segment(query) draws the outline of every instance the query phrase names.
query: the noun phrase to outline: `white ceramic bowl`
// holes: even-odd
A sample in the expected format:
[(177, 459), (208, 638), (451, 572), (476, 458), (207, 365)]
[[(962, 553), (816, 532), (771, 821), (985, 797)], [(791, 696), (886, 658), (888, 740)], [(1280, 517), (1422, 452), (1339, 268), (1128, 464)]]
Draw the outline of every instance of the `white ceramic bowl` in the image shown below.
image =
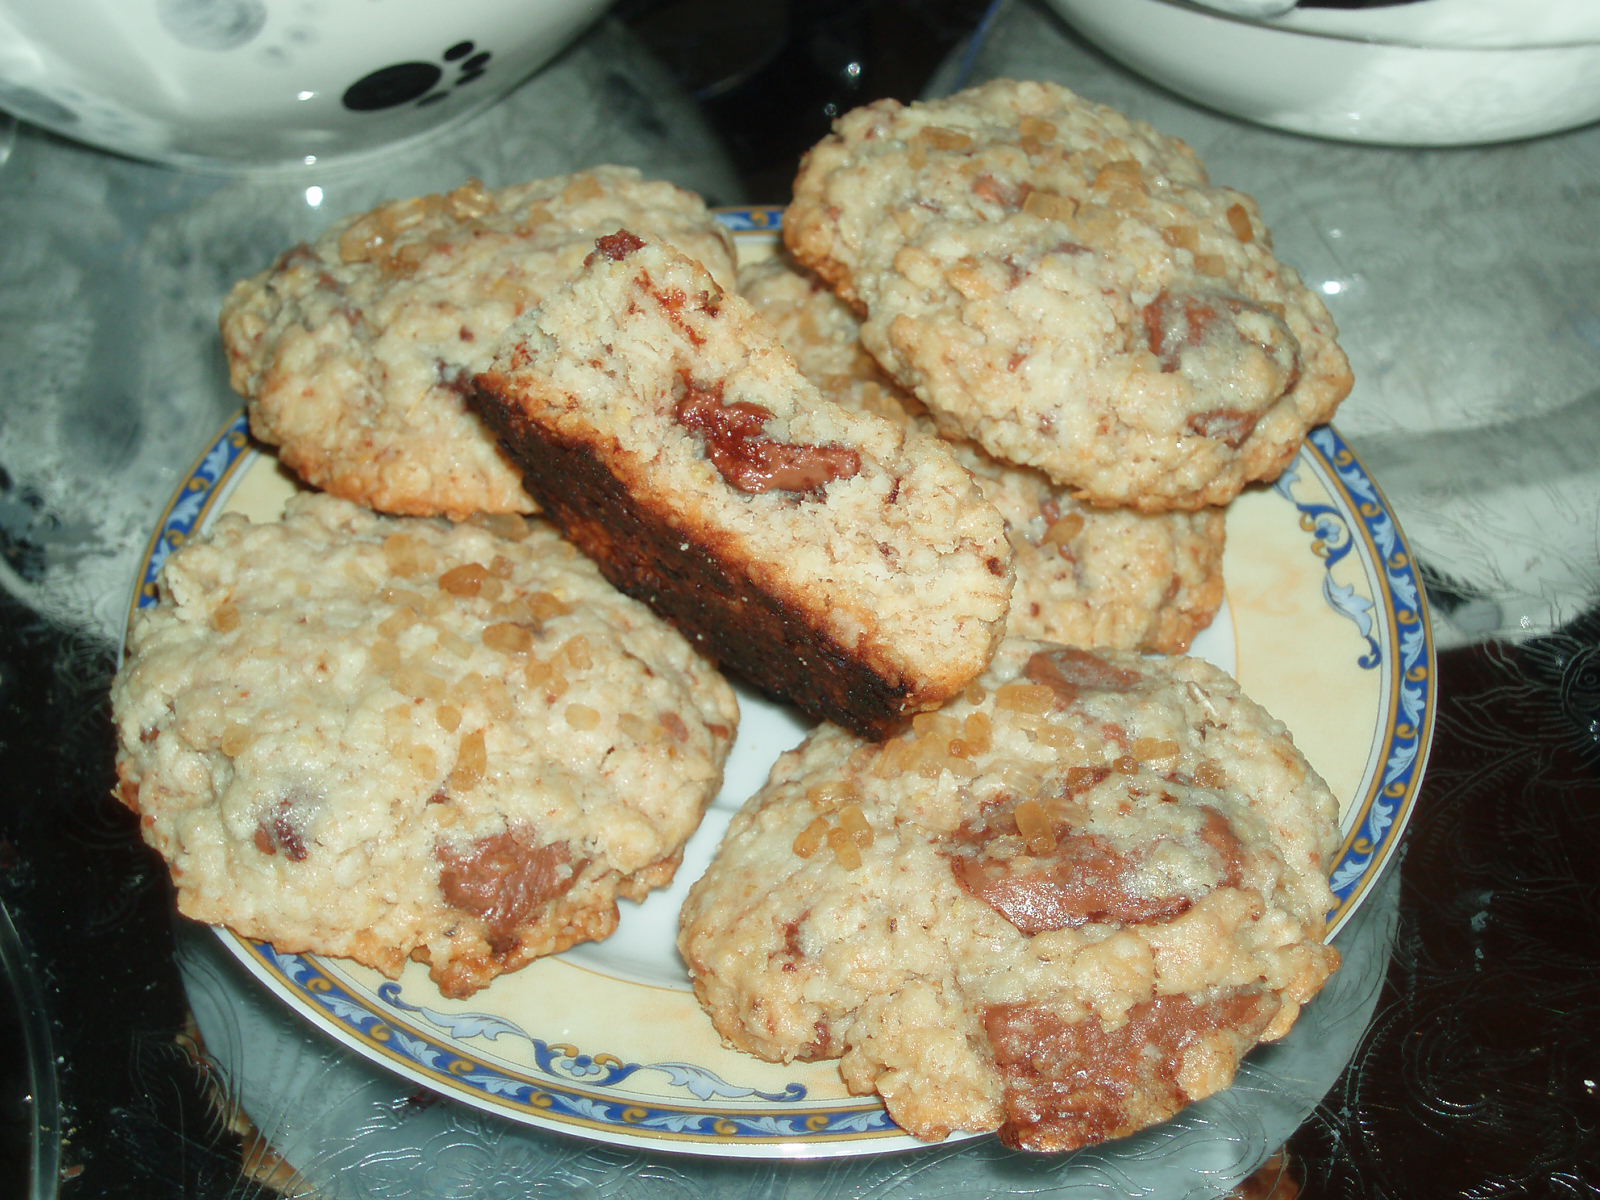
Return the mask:
[(1600, 120), (1600, 4), (1592, 0), (1424, 0), (1386, 7), (1349, 9), (1301, 8), (1268, 20), (1228, 15), (1176, 0), (1049, 0), (1059, 13), (1086, 38), (1138, 73), (1202, 104), (1265, 125), (1328, 138), (1405, 145), (1464, 145), (1524, 138)]
[(563, 48), (608, 5), (609, 0), (338, 0), (317, 4), (294, 0), (0, 0), (0, 108), (65, 136), (129, 156), (189, 166), (230, 169), (276, 166), (339, 157), (407, 140), (470, 114), (510, 90)]

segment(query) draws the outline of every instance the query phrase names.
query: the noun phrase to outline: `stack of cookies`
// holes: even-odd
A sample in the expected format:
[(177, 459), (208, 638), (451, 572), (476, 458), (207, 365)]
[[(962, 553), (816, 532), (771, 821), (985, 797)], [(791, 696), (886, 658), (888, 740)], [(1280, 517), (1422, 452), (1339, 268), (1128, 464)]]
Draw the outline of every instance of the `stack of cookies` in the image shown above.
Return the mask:
[[(1004, 520), (1016, 575), (1007, 623), (1008, 632), (1070, 644), (1176, 654), (1186, 652), (1196, 634), (1210, 624), (1223, 598), (1224, 510), (1217, 506), (1154, 513), (1086, 503), (1038, 469), (1003, 461), (968, 439), (947, 438), (957, 458)], [(879, 414), (894, 423), (938, 435), (939, 428), (920, 401), (881, 367), (860, 341), (861, 320), (855, 309), (785, 252), (742, 267), (740, 290), (770, 322), (805, 374), (842, 407)]]
[(122, 795), (171, 866), (183, 912), (295, 950), (349, 956), (390, 974), (417, 957), (451, 996), (616, 926), (616, 901), (666, 883), (716, 787), (737, 723), (735, 677), (818, 722), (744, 807), (683, 909), (679, 944), (697, 995), (727, 1043), (771, 1060), (836, 1058), (852, 1091), (875, 1092), (916, 1137), (990, 1129), (1016, 1147), (1062, 1150), (1139, 1129), (1228, 1084), (1248, 1048), (1284, 1033), (1338, 961), (1322, 940), (1338, 805), (1283, 729), (1221, 672), (1182, 654), (1221, 604), (1223, 507), (1246, 485), (1278, 474), (1351, 386), (1326, 310), (1272, 252), (1250, 199), (1211, 184), (1186, 146), (1055, 86), (999, 81), (931, 104), (876, 104), (846, 115), (803, 162), (784, 224), (787, 251), (737, 271), (728, 238), (697, 196), (619, 168), (399, 202), (343, 223), (231, 293), (222, 335), (256, 435), (313, 489), (267, 525), (228, 516), (166, 564), (159, 603), (138, 614), (114, 691)]
[(769, 782), (741, 811), (682, 911), (680, 943), (699, 997), (727, 1042), (769, 1060), (836, 1058), (852, 1091), (877, 1091), (899, 1125), (927, 1140), (958, 1130), (996, 1130), (1009, 1146), (1066, 1150), (1142, 1128), (1229, 1084), (1245, 1051), (1285, 1032), (1338, 963), (1322, 939), (1338, 804), (1281, 726), (1212, 666), (1180, 656), (1222, 601), (1223, 507), (1251, 482), (1276, 478), (1352, 384), (1326, 308), (1277, 258), (1250, 198), (1213, 184), (1184, 144), (1052, 85), (997, 81), (934, 103), (877, 103), (845, 115), (802, 164), (783, 226), (787, 254), (745, 268), (740, 284), (818, 385), (841, 405), (946, 438), (1005, 521), (1017, 575), (1005, 640), (962, 697), (878, 743), (826, 726), (776, 764)]

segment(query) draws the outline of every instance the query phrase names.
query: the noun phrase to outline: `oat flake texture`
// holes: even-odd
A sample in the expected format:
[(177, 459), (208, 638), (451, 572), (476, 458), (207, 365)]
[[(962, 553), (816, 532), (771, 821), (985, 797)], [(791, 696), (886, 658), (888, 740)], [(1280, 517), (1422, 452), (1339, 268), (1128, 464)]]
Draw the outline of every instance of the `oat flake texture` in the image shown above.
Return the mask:
[(1269, 231), (1250, 196), (1212, 182), (1188, 145), (1057, 85), (1001, 79), (925, 104), (878, 101), (845, 114), (803, 160), (783, 223), (785, 241), (799, 259), (866, 314), (861, 336), (870, 353), (950, 431), (971, 439), (1001, 459), (1037, 468), (1090, 503), (1155, 511), (1227, 503), (1247, 482), (1275, 478), (1293, 458), (1308, 428), (1327, 420), (1352, 386), (1350, 370), (1326, 307), (1271, 250)]
[(386, 513), (462, 517), (478, 512), (530, 512), (534, 507), (514, 469), (464, 401), (465, 381), (487, 364), (502, 331), (583, 263), (596, 238), (626, 226), (671, 241), (721, 279), (731, 280), (734, 260), (730, 236), (696, 194), (625, 167), (599, 166), (580, 172), (493, 189), (471, 182), (447, 193), (401, 199), (337, 223), (314, 242), (288, 249), (271, 268), (236, 284), (224, 302), (220, 325), (233, 387), (246, 397), (253, 435), (276, 448), (282, 461), (309, 484)]
[[(952, 440), (951, 450), (1004, 520), (1013, 555), (1015, 582), (1006, 627), (1010, 634), (1091, 647), (1183, 653), (1216, 615), (1224, 594), (1225, 511), (1219, 507), (1152, 513), (1087, 505), (1038, 470), (1002, 462), (971, 441)], [(860, 321), (848, 304), (782, 253), (741, 268), (740, 291), (771, 324), (806, 374), (828, 398), (847, 408), (877, 413), (892, 421), (936, 435), (938, 429), (921, 404), (884, 372), (860, 342)]]
[(733, 819), (721, 849), (684, 904), (679, 941), (699, 998), (727, 1043), (771, 1061), (836, 1058), (851, 1091), (880, 1094), (894, 1120), (918, 1138), (937, 1140), (956, 1130), (996, 1131), (1009, 1146), (1060, 1151), (1134, 1132), (1231, 1083), (1240, 1057), (1258, 1042), (1283, 1036), (1338, 963), (1322, 936), (1332, 900), (1325, 869), (1337, 841), (1337, 802), (1279, 723), (1243, 695), (1228, 675), (1198, 659), (1099, 654), (1025, 639), (1007, 639), (978, 687), (893, 740), (871, 745), (826, 725), (777, 762), (766, 784)]
[(351, 957), (393, 977), (411, 956), (423, 959), (445, 995), (462, 996), (536, 957), (609, 934), (617, 922), (616, 897), (638, 898), (669, 880), (719, 781), (738, 718), (732, 690), (678, 633), (614, 589), (546, 524), (509, 515), (466, 523), (378, 516), (334, 497), (305, 493), (290, 499), (282, 521), (254, 524), (234, 514), (174, 553), (162, 571), (159, 602), (137, 613), (113, 692), (120, 799), (140, 814), (143, 835), (169, 862), (181, 912), (292, 951)]

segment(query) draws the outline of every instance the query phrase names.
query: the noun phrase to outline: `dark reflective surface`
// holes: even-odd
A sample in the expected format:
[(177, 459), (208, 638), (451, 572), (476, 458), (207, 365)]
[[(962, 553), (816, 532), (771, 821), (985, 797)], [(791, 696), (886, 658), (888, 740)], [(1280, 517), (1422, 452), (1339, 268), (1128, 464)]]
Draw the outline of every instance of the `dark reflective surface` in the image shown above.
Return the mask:
[(1600, 1188), (1600, 872), (1600, 611), (1590, 611), (1556, 633), (1515, 646), (1499, 642), (1451, 651), (1439, 659), (1441, 710), (1424, 798), (1410, 828), (1402, 878), (1401, 922), (1395, 957), (1372, 1025), (1348, 1072), (1291, 1149), (1306, 1174), (1309, 1196), (1593, 1196)]

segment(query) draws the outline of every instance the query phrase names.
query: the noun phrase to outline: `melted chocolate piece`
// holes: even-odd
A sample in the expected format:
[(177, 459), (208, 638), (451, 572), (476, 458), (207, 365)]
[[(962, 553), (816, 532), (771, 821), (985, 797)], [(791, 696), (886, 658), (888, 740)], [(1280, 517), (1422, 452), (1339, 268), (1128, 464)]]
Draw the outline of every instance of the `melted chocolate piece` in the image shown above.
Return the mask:
[(1218, 854), (1223, 866), (1223, 877), (1219, 886), (1238, 888), (1242, 884), (1245, 855), (1244, 845), (1232, 825), (1219, 810), (1206, 806), (1203, 824), (1199, 837)]
[(1206, 339), (1217, 337), (1216, 327), (1224, 320), (1229, 301), (1221, 297), (1204, 297), (1191, 293), (1162, 290), (1142, 311), (1149, 351), (1159, 360), (1163, 374), (1180, 370), (1182, 350), (1200, 346)]
[(533, 421), (503, 395), (510, 390), (495, 372), (478, 376), (473, 395), (474, 405), (523, 471), (527, 489), (566, 537), (592, 558), (614, 586), (650, 605), (706, 652), (762, 690), (796, 704), (815, 718), (835, 721), (870, 739), (886, 737), (901, 725), (912, 703), (909, 682), (886, 676), (818, 628), (808, 614), (750, 583), (747, 562), (732, 556), (722, 542), (684, 525), (682, 513), (637, 499), (591, 445)]
[(1060, 646), (1034, 653), (1024, 667), (1023, 675), (1032, 682), (1051, 687), (1063, 705), (1071, 705), (1084, 690), (1126, 692), (1139, 684), (1143, 677), (1136, 671), (1115, 666), (1091, 652), (1073, 647)]
[(477, 840), (462, 850), (442, 844), (436, 852), (441, 865), (438, 882), (447, 904), (483, 919), (489, 944), (496, 954), (504, 954), (516, 945), (516, 930), (530, 919), (541, 906), (572, 888), (582, 864), (572, 866), (570, 846), (564, 842), (536, 845), (532, 829), (516, 828)]
[(1116, 851), (1107, 839), (1090, 833), (1058, 838), (1056, 850), (1045, 856), (993, 857), (985, 855), (955, 855), (950, 860), (955, 879), (968, 893), (987, 904), (1023, 933), (1031, 935), (1050, 930), (1077, 927), (1094, 921), (1129, 925), (1170, 920), (1187, 910), (1193, 903), (1187, 896), (1148, 897), (1129, 892), (1127, 881), (1138, 862)]
[(772, 413), (761, 405), (749, 402), (723, 403), (720, 388), (706, 389), (686, 380), (685, 393), (677, 402), (674, 415), (679, 424), (702, 435), (708, 457), (731, 487), (753, 495), (775, 490), (803, 493), (819, 491), (835, 480), (850, 478), (860, 471), (859, 453), (845, 446), (782, 443), (766, 436), (763, 430)]
[(1178, 1082), (1189, 1046), (1218, 1030), (1232, 1033), (1241, 1051), (1257, 1040), (1279, 1008), (1277, 998), (1262, 988), (1245, 986), (1203, 1003), (1185, 995), (1156, 996), (1132, 1009), (1126, 1022), (1109, 1030), (1095, 1017), (1070, 1022), (1051, 1010), (1027, 1004), (992, 1005), (983, 1014), (983, 1025), (1004, 1083), (1006, 1118), (999, 1131), (1000, 1141), (1014, 1148), (1042, 1151), (1068, 1150), (1120, 1136), (1173, 1115), (1191, 1099)]
[(1263, 412), (1224, 408), (1190, 415), (1186, 421), (1186, 427), (1198, 436), (1220, 441), (1232, 449), (1237, 449), (1248, 440)]
[(644, 241), (626, 229), (620, 229), (615, 232), (598, 238), (595, 244), (596, 248), (586, 260), (586, 264), (593, 261), (597, 256), (618, 262), (645, 245)]
[[(1027, 838), (1007, 836), (1007, 807), (986, 812), (981, 823), (965, 825), (950, 838), (955, 848), (946, 853), (953, 875), (964, 891), (989, 906), (1026, 936), (1095, 922), (1129, 926), (1170, 921), (1192, 908), (1194, 895), (1146, 895), (1130, 887), (1143, 858), (1143, 850), (1121, 853), (1108, 838), (1052, 822), (1053, 847), (1041, 852), (1030, 848)], [(1198, 838), (1218, 856), (1219, 872), (1213, 887), (1239, 887), (1242, 883), (1246, 848), (1223, 813), (1206, 805)], [(1102, 766), (1086, 773), (1063, 789), (1063, 798), (1101, 783), (1111, 772)]]
[[(1185, 352), (1211, 346), (1225, 351), (1228, 339), (1266, 355), (1280, 373), (1277, 395), (1283, 395), (1293, 388), (1299, 377), (1299, 345), (1282, 317), (1271, 309), (1239, 296), (1162, 290), (1142, 311), (1148, 348), (1157, 359), (1164, 374), (1183, 371)], [(1185, 423), (1190, 432), (1237, 449), (1249, 438), (1265, 411), (1263, 407), (1221, 406), (1190, 415)], [(1240, 326), (1240, 318), (1248, 316), (1267, 323), (1272, 332), (1263, 341)]]
[(279, 800), (270, 814), (263, 816), (258, 823), (253, 840), (257, 849), (264, 854), (273, 855), (281, 849), (290, 861), (299, 862), (307, 858), (308, 852), (303, 835), (296, 821), (295, 807), (292, 798), (287, 796)]

